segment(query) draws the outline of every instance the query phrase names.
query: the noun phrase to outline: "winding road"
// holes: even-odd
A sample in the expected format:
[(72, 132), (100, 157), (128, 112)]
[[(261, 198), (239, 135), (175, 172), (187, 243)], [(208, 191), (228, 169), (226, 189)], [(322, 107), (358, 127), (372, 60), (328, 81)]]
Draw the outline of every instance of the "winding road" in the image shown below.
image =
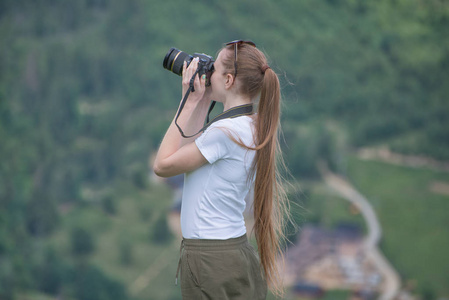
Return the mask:
[(386, 259), (378, 248), (378, 244), (382, 235), (381, 227), (374, 210), (368, 200), (362, 195), (347, 181), (342, 177), (333, 173), (327, 169), (324, 163), (320, 163), (319, 168), (322, 176), (326, 184), (359, 209), (367, 223), (368, 234), (364, 241), (365, 252), (368, 258), (375, 263), (384, 280), (383, 290), (378, 299), (381, 300), (390, 300), (395, 298), (398, 294), (400, 289), (401, 283), (399, 275)]

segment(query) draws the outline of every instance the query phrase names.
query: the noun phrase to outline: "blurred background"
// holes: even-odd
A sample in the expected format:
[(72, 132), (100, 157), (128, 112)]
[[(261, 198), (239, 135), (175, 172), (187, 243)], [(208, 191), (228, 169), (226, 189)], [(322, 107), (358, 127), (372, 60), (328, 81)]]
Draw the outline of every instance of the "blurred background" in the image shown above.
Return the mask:
[(180, 288), (174, 282), (179, 253), (179, 200), (182, 177), (163, 181), (153, 176), (150, 161), (181, 100), (181, 78), (162, 68), (162, 60), (171, 46), (190, 53), (202, 52), (215, 56), (224, 43), (236, 39), (250, 39), (269, 55), (271, 67), (280, 75), (283, 91), (282, 145), (286, 162), (291, 173), (289, 195), (295, 224), (287, 227), (290, 242), (285, 246), (287, 265), (285, 271), (286, 299), (449, 299), (449, 2), (441, 0), (280, 0), (219, 1), (81, 0), (1, 0), (0, 9), (0, 299), (78, 300), (151, 299), (181, 300)]

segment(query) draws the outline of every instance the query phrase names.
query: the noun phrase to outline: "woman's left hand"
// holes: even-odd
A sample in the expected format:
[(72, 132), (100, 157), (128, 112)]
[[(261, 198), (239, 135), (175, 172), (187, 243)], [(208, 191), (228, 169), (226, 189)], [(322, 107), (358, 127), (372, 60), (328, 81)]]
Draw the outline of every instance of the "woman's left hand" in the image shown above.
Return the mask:
[[(206, 75), (202, 75), (200, 79), (199, 74), (196, 74), (194, 81), (194, 92), (191, 92), (188, 98), (188, 102), (192, 103), (197, 103), (202, 100), (206, 100), (207, 97), (204, 97), (207, 95), (206, 90)], [(182, 95), (185, 95), (190, 86), (190, 81), (193, 75), (196, 71), (198, 67), (198, 62), (199, 58), (195, 57), (192, 61), (188, 67), (186, 67), (186, 62), (184, 62), (182, 80)]]

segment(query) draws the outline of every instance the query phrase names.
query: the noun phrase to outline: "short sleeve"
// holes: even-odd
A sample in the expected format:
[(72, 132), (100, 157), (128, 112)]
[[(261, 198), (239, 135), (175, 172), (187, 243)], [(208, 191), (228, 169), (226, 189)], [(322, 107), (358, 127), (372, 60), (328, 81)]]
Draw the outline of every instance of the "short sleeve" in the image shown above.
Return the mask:
[(198, 148), (207, 161), (211, 164), (222, 158), (225, 158), (235, 144), (228, 136), (225, 129), (219, 127), (211, 126), (199, 137), (195, 141)]

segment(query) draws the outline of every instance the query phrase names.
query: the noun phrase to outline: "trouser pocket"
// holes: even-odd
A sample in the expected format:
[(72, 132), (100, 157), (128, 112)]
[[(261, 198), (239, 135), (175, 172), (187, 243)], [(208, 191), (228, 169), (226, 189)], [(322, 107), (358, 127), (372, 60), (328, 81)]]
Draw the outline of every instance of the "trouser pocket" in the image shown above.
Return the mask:
[(198, 267), (198, 263), (194, 260), (195, 256), (186, 251), (185, 250), (182, 256), (181, 271), (181, 286), (186, 288), (187, 287), (199, 287), (200, 285), (198, 278), (199, 272)]

